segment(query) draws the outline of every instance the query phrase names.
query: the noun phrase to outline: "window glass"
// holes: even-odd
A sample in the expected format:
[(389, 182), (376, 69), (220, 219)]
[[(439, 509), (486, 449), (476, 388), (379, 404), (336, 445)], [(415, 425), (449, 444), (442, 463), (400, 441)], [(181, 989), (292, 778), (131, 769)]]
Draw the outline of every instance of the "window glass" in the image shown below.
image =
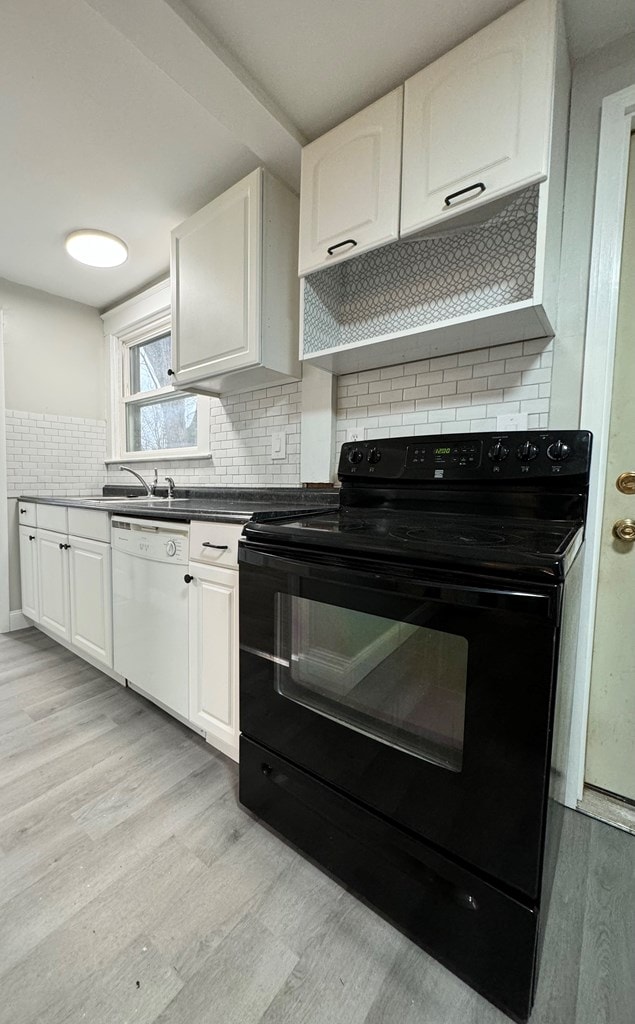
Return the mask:
[(197, 446), (197, 399), (191, 394), (142, 403), (128, 403), (126, 428), (127, 438), (127, 450), (131, 452), (144, 451), (154, 451), (192, 447)]
[(171, 335), (168, 333), (162, 336), (137, 345), (133, 345), (129, 350), (130, 366), (130, 393), (135, 394), (152, 391), (171, 385), (172, 382), (168, 374), (171, 363)]

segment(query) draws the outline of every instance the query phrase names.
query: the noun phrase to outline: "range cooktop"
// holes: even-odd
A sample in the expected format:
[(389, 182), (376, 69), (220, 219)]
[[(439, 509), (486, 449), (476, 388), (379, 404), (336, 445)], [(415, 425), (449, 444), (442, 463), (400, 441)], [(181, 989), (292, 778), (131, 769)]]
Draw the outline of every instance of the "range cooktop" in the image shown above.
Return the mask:
[(583, 431), (428, 436), (355, 442), (342, 446), (338, 471), (342, 486), (339, 508), (251, 522), (245, 527), (245, 541), (333, 551), (341, 556), (392, 559), (419, 565), (441, 566), (450, 571), (466, 570), (509, 575), (524, 579), (564, 578), (582, 542), (591, 444), (590, 433)]
[(373, 510), (356, 507), (338, 509), (316, 515), (248, 524), (245, 530), (246, 538), (265, 542), (342, 550), (359, 555), (389, 557), (420, 562), (452, 564), (457, 568), (467, 565), (503, 569), (535, 567), (540, 577), (546, 574), (561, 576), (565, 574), (582, 540), (581, 523), (523, 519), (515, 517), (501, 518), (455, 514), (440, 515), (424, 511)]

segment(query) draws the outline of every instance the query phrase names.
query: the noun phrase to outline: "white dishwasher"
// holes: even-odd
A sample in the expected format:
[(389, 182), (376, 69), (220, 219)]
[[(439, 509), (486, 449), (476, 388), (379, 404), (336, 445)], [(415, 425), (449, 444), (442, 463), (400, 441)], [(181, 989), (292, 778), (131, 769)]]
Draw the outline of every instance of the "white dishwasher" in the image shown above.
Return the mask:
[(138, 519), (117, 516), (112, 518), (114, 669), (133, 687), (166, 709), (188, 719), (188, 604), (187, 567), (189, 552), (189, 524), (166, 521)]

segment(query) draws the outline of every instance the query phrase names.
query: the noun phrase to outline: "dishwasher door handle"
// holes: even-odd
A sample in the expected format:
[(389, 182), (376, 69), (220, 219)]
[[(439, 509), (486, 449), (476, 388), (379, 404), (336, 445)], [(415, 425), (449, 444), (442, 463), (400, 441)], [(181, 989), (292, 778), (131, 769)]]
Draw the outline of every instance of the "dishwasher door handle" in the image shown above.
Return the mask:
[(221, 550), (228, 550), (229, 545), (224, 545), (214, 544), (210, 542), (202, 542), (203, 547), (211, 548)]

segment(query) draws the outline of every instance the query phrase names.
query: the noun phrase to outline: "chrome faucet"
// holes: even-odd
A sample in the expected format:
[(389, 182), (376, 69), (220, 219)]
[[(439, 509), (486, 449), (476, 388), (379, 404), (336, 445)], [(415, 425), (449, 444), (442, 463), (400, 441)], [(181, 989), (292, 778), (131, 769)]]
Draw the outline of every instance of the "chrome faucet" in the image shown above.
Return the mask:
[(168, 500), (174, 496), (175, 488), (175, 483), (173, 478), (169, 476), (166, 476), (165, 479), (168, 485), (167, 494)]
[(137, 478), (144, 488), (148, 497), (155, 495), (158, 482), (158, 472), (156, 468), (154, 470), (154, 480), (151, 486), (149, 485), (140, 473), (127, 466), (121, 465), (120, 467), (120, 471), (125, 471), (130, 473)]

